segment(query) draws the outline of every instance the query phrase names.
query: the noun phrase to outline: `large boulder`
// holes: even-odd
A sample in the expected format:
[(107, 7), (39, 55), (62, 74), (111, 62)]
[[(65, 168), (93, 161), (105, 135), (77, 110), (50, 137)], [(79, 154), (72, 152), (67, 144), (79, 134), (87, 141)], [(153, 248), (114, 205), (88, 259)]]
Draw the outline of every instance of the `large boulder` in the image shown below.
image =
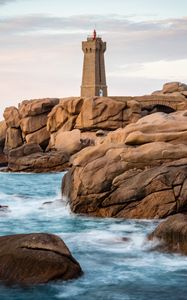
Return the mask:
[(168, 142), (174, 144), (187, 144), (187, 110), (183, 111), (179, 111), (169, 114), (164, 113), (162, 112), (158, 112), (144, 117), (140, 119), (135, 123), (127, 125), (125, 128), (121, 128), (115, 131), (109, 133), (103, 143), (110, 143), (132, 145), (130, 146), (142, 145), (147, 143), (158, 142)]
[(72, 255), (62, 239), (55, 235), (43, 233), (34, 233), (32, 234), (24, 234), (5, 236), (0, 236), (0, 280), (7, 284), (37, 284), (46, 283), (53, 280), (67, 280), (79, 277), (82, 273), (81, 267)]
[(183, 209), (187, 204), (185, 190), (185, 179), (187, 175), (187, 146), (181, 144), (180, 146), (167, 143), (150, 143), (137, 147), (130, 147), (112, 144), (104, 144), (97, 146), (84, 149), (73, 157), (71, 161), (73, 168), (63, 177), (62, 192), (69, 200), (70, 206), (73, 212), (105, 217), (144, 218), (163, 218), (178, 211)]
[(163, 86), (162, 92), (165, 94), (167, 93), (171, 93), (178, 92), (187, 91), (187, 85), (183, 83), (177, 82), (168, 82), (170, 83), (165, 83)]
[(60, 129), (65, 131), (69, 131), (73, 129), (75, 125), (76, 119), (81, 110), (83, 102), (83, 98), (78, 98), (72, 97), (74, 98), (67, 98), (61, 99), (59, 105), (55, 106), (51, 112), (48, 117), (47, 127), (48, 131), (52, 133), (57, 131)]
[(164, 84), (162, 90), (156, 91), (152, 93), (152, 95), (159, 96), (165, 95), (177, 97), (175, 98), (182, 98), (180, 99), (187, 97), (187, 85), (183, 83), (179, 82), (169, 82)]
[(45, 99), (26, 100), (24, 100), (21, 104), (20, 103), (18, 108), (21, 119), (30, 116), (34, 116), (39, 115), (45, 113), (47, 113), (51, 111), (53, 107), (59, 103), (59, 99), (55, 98), (47, 98)]
[(81, 111), (77, 119), (76, 118), (76, 123), (75, 127), (82, 130), (95, 129), (102, 129), (113, 130), (123, 126), (123, 112), (124, 110), (127, 106), (126, 102), (122, 101), (117, 101), (113, 99), (106, 97), (91, 97), (93, 98), (88, 98), (84, 99), (84, 100)]
[(28, 134), (27, 134), (25, 138), (27, 143), (33, 143), (38, 144), (43, 148), (45, 149), (48, 145), (50, 139), (50, 135), (48, 131), (47, 130), (46, 126), (32, 133)]
[(41, 114), (36, 116), (28, 117), (21, 119), (20, 126), (23, 133), (25, 135), (29, 134), (41, 129), (42, 128), (46, 126), (47, 122), (47, 114)]
[[(15, 149), (15, 151), (12, 150), (9, 155), (8, 164), (8, 168), (10, 171), (17, 172), (31, 172), (40, 173), (44, 172), (44, 173), (48, 172), (63, 171), (67, 170), (67, 169), (69, 165), (69, 157), (66, 152), (65, 154), (63, 151), (54, 151), (43, 153), (38, 145), (31, 144), (31, 149), (30, 146), (29, 146), (21, 148)], [(20, 153), (23, 156), (19, 156)]]
[(10, 151), (9, 152), (9, 158), (11, 158), (11, 157), (15, 159), (16, 158), (18, 158), (29, 155), (36, 153), (43, 153), (43, 152), (42, 148), (37, 144), (32, 143), (28, 144), (25, 144), (15, 149), (13, 149)]
[(50, 146), (52, 149), (61, 150), (62, 150), (70, 156), (75, 153), (79, 151), (90, 144), (90, 140), (88, 138), (82, 139), (80, 130), (76, 129), (75, 129), (71, 131), (64, 131), (62, 127), (60, 130), (55, 133), (52, 133), (51, 135)]
[(139, 145), (152, 142), (169, 142), (175, 144), (187, 144), (187, 111), (180, 111), (169, 114), (158, 112), (151, 115), (146, 116), (142, 118), (133, 124), (129, 124), (123, 131), (125, 144), (132, 145)]
[(19, 128), (20, 124), (20, 115), (18, 109), (16, 107), (12, 106), (13, 107), (7, 107), (5, 110), (3, 115), (6, 123), (7, 125), (7, 127), (18, 128)]
[(155, 248), (157, 250), (165, 251), (178, 252), (187, 255), (187, 214), (185, 213), (180, 213), (169, 217), (164, 221), (160, 223), (157, 227), (148, 237), (151, 240), (157, 240), (157, 244)]
[(9, 127), (7, 130), (6, 134), (6, 138), (5, 143), (4, 152), (7, 153), (11, 150), (20, 146), (24, 143), (23, 142), (21, 131), (19, 128), (13, 128)]

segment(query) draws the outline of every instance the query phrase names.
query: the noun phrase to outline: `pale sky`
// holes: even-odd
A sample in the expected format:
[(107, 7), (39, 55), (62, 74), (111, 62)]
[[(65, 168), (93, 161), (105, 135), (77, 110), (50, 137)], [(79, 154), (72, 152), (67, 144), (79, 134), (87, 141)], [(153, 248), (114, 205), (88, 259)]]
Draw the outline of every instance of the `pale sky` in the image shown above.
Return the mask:
[(105, 55), (106, 71), (109, 95), (140, 95), (147, 94), (162, 87), (163, 83), (170, 81), (181, 81), (187, 83), (187, 0), (92, 0), (10, 0), (0, 0), (0, 119), (6, 106), (15, 105), (25, 99), (52, 97), (79, 96), (82, 72), (83, 54), (81, 50), (81, 41), (96, 28), (98, 32), (107, 43), (107, 50)]

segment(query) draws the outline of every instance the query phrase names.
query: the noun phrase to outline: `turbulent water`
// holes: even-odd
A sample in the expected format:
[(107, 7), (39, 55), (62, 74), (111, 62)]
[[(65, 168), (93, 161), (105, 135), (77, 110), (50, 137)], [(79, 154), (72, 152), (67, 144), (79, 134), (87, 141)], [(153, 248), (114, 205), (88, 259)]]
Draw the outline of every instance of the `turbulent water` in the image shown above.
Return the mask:
[[(149, 251), (151, 246), (145, 239), (146, 235), (154, 229), (158, 223), (151, 221), (122, 220), (90, 218), (72, 215), (65, 203), (61, 200), (60, 187), (63, 174), (8, 174), (0, 173), (0, 205), (9, 205), (9, 211), (0, 213), (0, 235), (19, 233), (48, 232), (60, 235), (84, 270), (84, 275), (79, 279), (63, 283), (59, 282), (25, 288), (0, 286), (0, 300), (8, 299), (27, 300), (33, 299), (37, 300), (41, 299), (46, 300), (60, 299), (75, 300), (90, 300), (94, 299), (113, 300), (160, 300), (164, 299), (177, 300), (187, 299), (187, 258), (179, 255), (172, 255)], [(52, 200), (52, 204), (42, 204)]]

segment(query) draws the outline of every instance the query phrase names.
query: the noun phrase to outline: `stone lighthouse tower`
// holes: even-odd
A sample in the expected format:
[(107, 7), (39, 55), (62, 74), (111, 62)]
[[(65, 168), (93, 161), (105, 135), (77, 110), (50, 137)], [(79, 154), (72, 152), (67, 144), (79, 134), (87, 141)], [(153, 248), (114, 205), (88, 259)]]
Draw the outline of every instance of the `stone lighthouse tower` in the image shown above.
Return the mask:
[(84, 53), (83, 73), (82, 78), (81, 95), (82, 97), (99, 96), (107, 96), (106, 76), (105, 72), (104, 53), (106, 49), (106, 42), (102, 41), (101, 37), (98, 37), (95, 30), (94, 29), (93, 35), (88, 37), (87, 40), (82, 42), (82, 49)]

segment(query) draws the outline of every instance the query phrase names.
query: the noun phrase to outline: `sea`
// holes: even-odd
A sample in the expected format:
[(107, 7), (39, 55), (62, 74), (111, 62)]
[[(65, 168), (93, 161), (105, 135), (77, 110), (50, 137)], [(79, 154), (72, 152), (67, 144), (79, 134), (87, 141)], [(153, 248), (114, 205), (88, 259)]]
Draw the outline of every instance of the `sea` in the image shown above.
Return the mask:
[(23, 233), (44, 232), (56, 234), (61, 237), (70, 249), (72, 254), (79, 262), (84, 272), (83, 276), (78, 279), (65, 282), (58, 281), (40, 285), (24, 287), (16, 286), (8, 287), (0, 283), (0, 300), (51, 300), (55, 299), (74, 300), (163, 300), (182, 300), (187, 299), (187, 257), (177, 254), (160, 253), (152, 250), (153, 242), (147, 241), (146, 236), (158, 225), (159, 221), (151, 220), (130, 220), (106, 218), (96, 218), (71, 214), (68, 204), (61, 196), (61, 183), (64, 173), (39, 174), (9, 173), (0, 173), (0, 205), (7, 205), (9, 210), (0, 212), (0, 234), (3, 235)]

